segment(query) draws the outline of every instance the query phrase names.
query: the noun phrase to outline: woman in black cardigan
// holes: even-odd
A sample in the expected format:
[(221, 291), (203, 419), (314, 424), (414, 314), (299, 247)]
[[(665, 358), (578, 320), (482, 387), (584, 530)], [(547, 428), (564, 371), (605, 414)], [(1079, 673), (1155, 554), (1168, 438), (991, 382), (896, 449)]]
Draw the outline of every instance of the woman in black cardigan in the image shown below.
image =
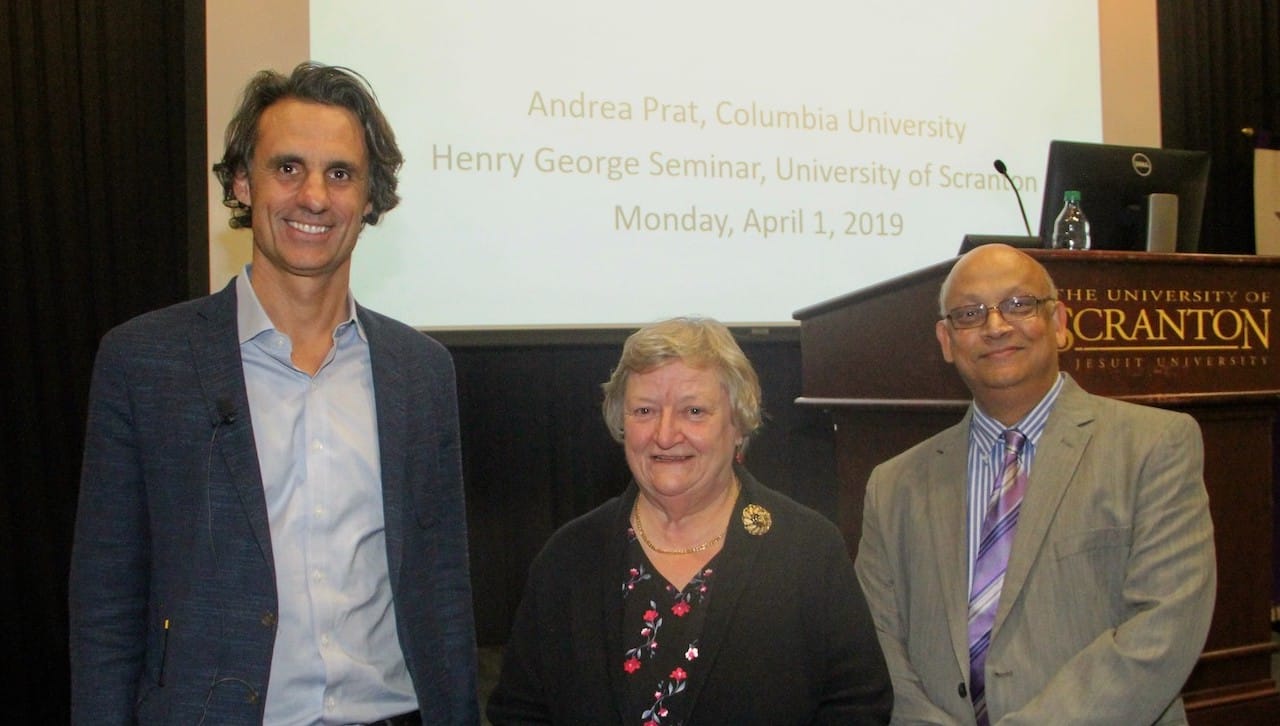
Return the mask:
[(826, 518), (761, 485), (740, 464), (749, 435), (760, 426), (760, 388), (754, 371), (726, 327), (712, 320), (680, 318), (647, 326), (630, 337), (605, 392), (604, 415), (612, 433), (623, 444), (634, 481), (623, 494), (559, 529), (534, 561), (504, 657), (501, 677), (487, 708), (493, 724), (521, 723), (674, 725), (679, 724), (887, 724), (892, 706), (891, 686), (868, 610), (839, 532)]

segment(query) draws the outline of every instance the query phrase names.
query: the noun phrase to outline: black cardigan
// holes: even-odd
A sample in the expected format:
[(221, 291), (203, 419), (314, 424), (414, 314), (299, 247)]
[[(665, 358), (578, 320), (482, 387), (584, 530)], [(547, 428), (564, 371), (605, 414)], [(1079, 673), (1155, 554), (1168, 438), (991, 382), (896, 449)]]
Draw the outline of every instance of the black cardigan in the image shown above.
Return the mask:
[[(866, 603), (838, 529), (821, 515), (764, 486), (739, 466), (737, 472), (743, 487), (717, 566), (718, 589), (709, 606), (698, 648), (711, 665), (698, 670), (688, 682), (689, 724), (888, 724), (892, 703), (891, 683)], [(637, 491), (634, 482), (624, 493), (559, 529), (534, 561), (504, 656), (500, 680), (489, 702), (487, 715), (494, 724), (527, 723), (588, 724), (638, 724), (639, 714), (624, 716), (619, 705), (625, 702), (621, 590), (625, 569), (625, 528)], [(744, 505), (760, 504), (772, 515), (772, 525), (765, 535), (749, 535), (739, 520)]]

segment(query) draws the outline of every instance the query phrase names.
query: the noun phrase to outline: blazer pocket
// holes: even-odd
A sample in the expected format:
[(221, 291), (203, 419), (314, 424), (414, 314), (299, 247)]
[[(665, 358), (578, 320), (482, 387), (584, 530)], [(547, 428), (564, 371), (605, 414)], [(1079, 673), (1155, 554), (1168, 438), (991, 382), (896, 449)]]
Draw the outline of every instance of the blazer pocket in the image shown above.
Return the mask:
[(1095, 550), (1115, 548), (1126, 548), (1130, 545), (1131, 527), (1115, 527), (1096, 529), (1072, 534), (1058, 538), (1054, 541), (1053, 546), (1055, 557), (1060, 560), (1074, 555)]

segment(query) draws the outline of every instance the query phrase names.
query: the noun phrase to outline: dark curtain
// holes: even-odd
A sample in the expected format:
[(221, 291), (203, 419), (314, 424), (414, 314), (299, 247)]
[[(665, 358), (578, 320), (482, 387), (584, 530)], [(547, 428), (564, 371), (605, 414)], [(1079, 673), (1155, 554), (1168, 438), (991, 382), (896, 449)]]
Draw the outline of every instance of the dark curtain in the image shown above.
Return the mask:
[(196, 281), (207, 288), (203, 97), (203, 3), (162, 0), (4, 0), (0, 5), (0, 216), (4, 231), (0, 272), (3, 282), (3, 438), (6, 454), (0, 513), (0, 589), (4, 594), (1, 621), (6, 692), (18, 697), (6, 705), (6, 719), (21, 723), (66, 723), (68, 694), (66, 578), (91, 362), (100, 336), (111, 326), (139, 312), (189, 297)]
[(1163, 141), (1164, 147), (1206, 150), (1211, 153), (1210, 189), (1205, 208), (1203, 233), (1204, 251), (1245, 254), (1254, 253), (1253, 186), (1253, 149), (1256, 137), (1245, 134), (1244, 129), (1280, 134), (1280, 3), (1275, 0), (1160, 0), (1157, 6)]

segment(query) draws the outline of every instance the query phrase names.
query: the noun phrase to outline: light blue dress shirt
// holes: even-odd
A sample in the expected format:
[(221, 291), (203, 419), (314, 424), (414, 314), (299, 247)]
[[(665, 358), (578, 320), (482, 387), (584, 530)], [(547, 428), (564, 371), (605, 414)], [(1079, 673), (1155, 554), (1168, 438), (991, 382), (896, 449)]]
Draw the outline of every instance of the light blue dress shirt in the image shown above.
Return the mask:
[(250, 265), (237, 281), (238, 330), (253, 430), (269, 517), (279, 605), (278, 621), (265, 705), (264, 724), (293, 726), (368, 722), (417, 709), (418, 705), (398, 639), (388, 572), (375, 402), (368, 341), (355, 313), (355, 301), (348, 295), (349, 317), (333, 332), (333, 347), (313, 377), (291, 363), (292, 342), (274, 327), (250, 286)]

